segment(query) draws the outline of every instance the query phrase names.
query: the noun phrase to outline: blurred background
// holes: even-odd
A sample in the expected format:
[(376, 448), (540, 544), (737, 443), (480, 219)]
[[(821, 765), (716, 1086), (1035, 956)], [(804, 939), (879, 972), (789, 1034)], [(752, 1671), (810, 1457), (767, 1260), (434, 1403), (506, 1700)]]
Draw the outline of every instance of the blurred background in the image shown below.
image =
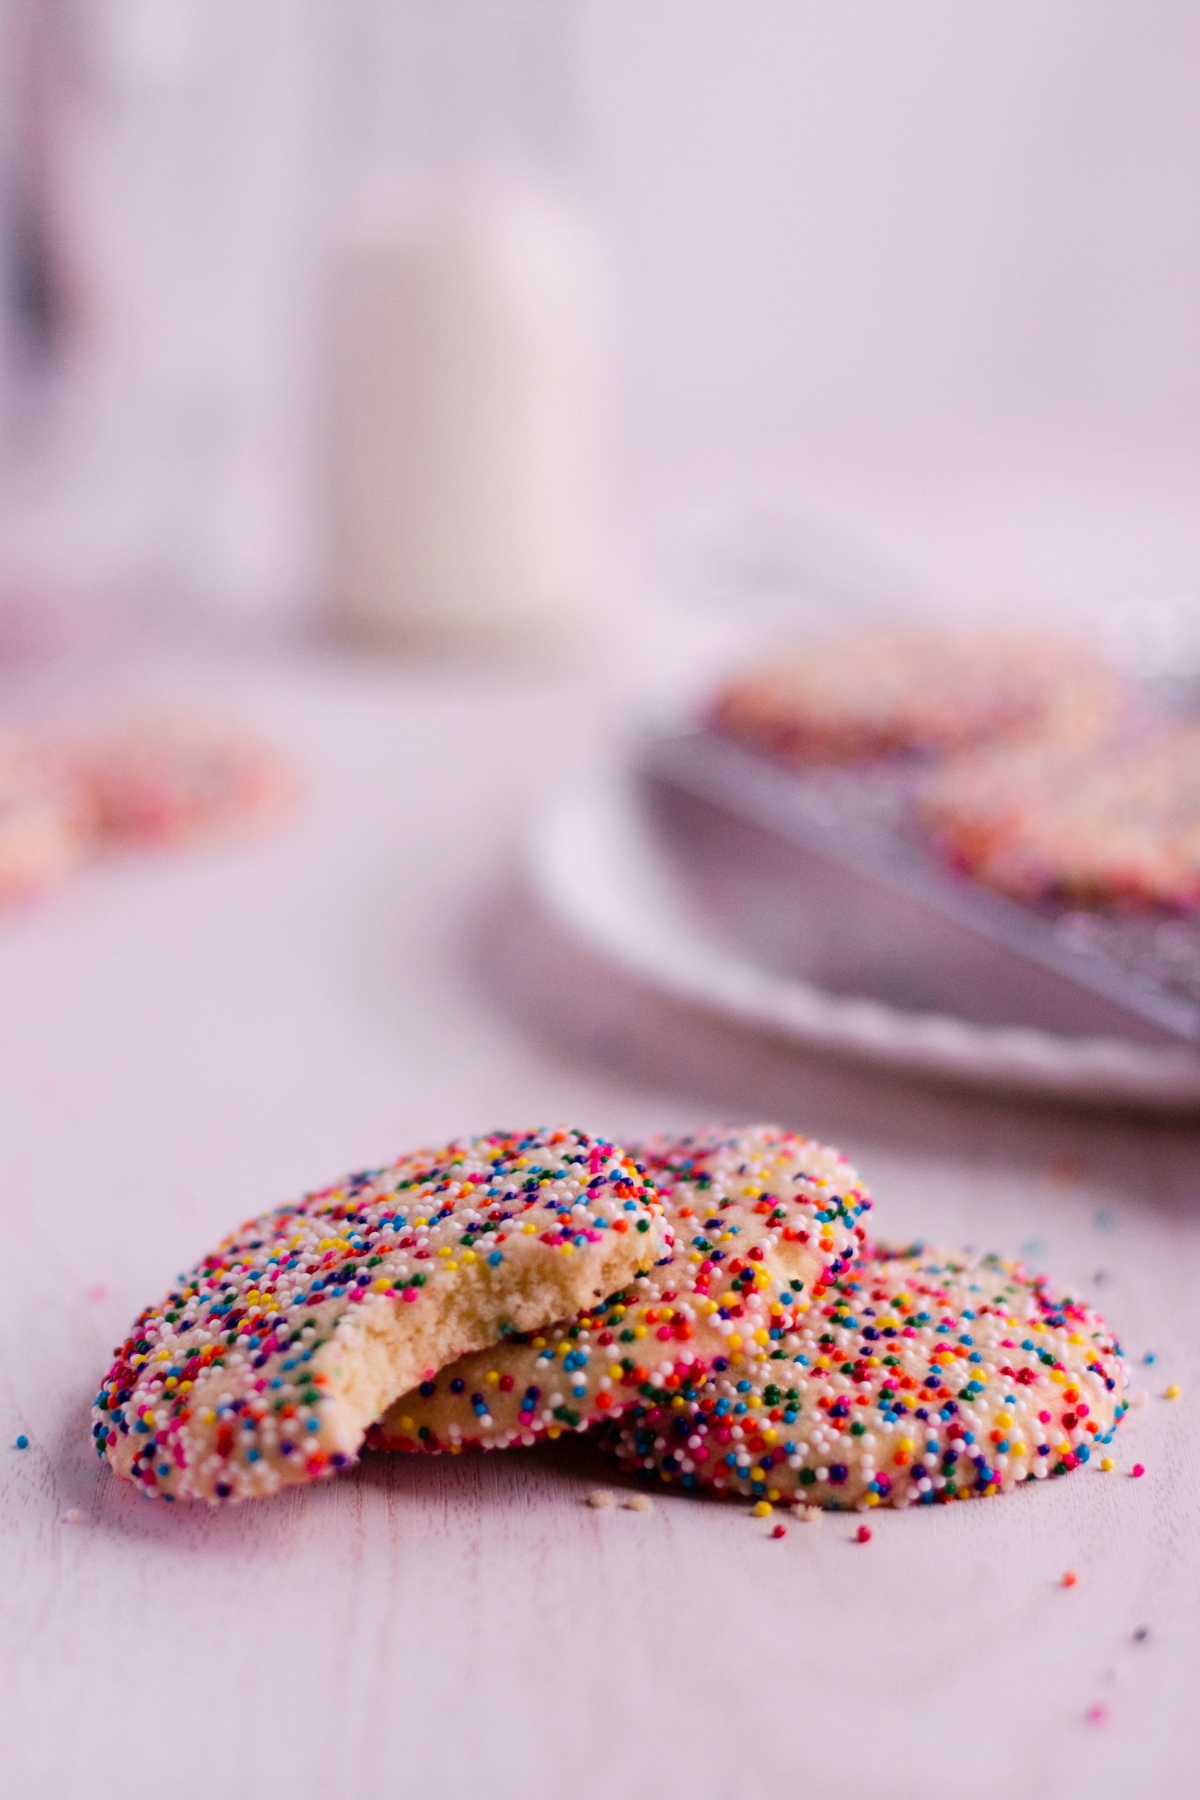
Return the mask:
[(1186, 0), (1027, 0), (824, 3), (813, 0), (229, 0), (4, 0), (0, 49), (0, 644), (7, 655), (86, 648), (145, 627), (257, 640), (347, 627), (377, 643), (531, 641), (581, 617), (602, 628), (636, 601), (708, 608), (749, 592), (885, 593), (946, 606), (1085, 606), (1195, 592), (1200, 568), (1200, 113), (1194, 101), (1200, 18)]
[[(1148, 1406), (1121, 1431), (1148, 1480), (1079, 1476), (1039, 1493), (889, 1524), (860, 1552), (835, 1522), (769, 1547), (726, 1508), (606, 1516), (575, 1505), (596, 1477), (566, 1456), (375, 1458), (267, 1518), (146, 1507), (102, 1476), (88, 1439), (87, 1397), (139, 1306), (230, 1227), (317, 1181), (468, 1132), (562, 1119), (629, 1144), (717, 1119), (776, 1119), (843, 1148), (871, 1183), (881, 1239), (995, 1248), (1102, 1302), (1148, 1386), (1200, 1391), (1200, 908), (1125, 922), (1048, 916), (975, 886), (970, 933), (932, 930), (905, 864), (889, 892), (845, 825), (891, 819), (865, 769), (787, 770), (698, 730), (694, 750), (740, 757), (741, 779), (689, 806), (678, 707), (787, 631), (902, 613), (1073, 622), (1108, 644), (1120, 619), (1136, 673), (1200, 675), (1200, 14), (1195, 0), (0, 0), (0, 1192), (8, 1265), (0, 1392), (0, 1508), (13, 1553), (8, 1790), (28, 1797), (126, 1794), (119, 1733), (132, 1694), (180, 1795), (214, 1792), (196, 1721), (251, 1792), (607, 1797), (618, 1728), (664, 1796), (788, 1794), (946, 1794), (969, 1744), (973, 1793), (1184, 1794), (1196, 1703), (1195, 1402)], [(1200, 895), (1200, 733), (1180, 760)], [(652, 1553), (672, 1647), (634, 1629)], [(797, 1630), (822, 1647), (804, 1666), (803, 1702), (825, 1728), (797, 1733)], [(746, 824), (797, 827), (750, 858)], [(948, 1737), (933, 1772), (895, 1748)], [(937, 906), (973, 898), (938, 864)], [(698, 1705), (745, 1730), (696, 1729)]]

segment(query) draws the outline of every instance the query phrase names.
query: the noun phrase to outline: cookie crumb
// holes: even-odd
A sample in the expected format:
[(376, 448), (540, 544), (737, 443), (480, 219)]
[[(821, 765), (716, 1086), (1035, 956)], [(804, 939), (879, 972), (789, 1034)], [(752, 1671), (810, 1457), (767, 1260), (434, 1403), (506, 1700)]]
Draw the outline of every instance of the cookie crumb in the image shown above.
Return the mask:
[(639, 1512), (648, 1512), (653, 1509), (654, 1501), (647, 1495), (638, 1493), (631, 1496), (626, 1500), (625, 1505), (627, 1509)]
[(792, 1508), (792, 1516), (799, 1521), (808, 1524), (814, 1524), (820, 1522), (824, 1516), (823, 1508), (811, 1505), (799, 1504)]
[(610, 1490), (597, 1489), (590, 1492), (586, 1497), (586, 1504), (597, 1509), (614, 1506), (616, 1497)]
[(1071, 1588), (1077, 1585), (1078, 1577), (1074, 1571), (1068, 1570), (1063, 1575), (1061, 1579), (1061, 1585), (1066, 1588)]
[(70, 1508), (63, 1516), (63, 1523), (75, 1525), (83, 1522), (83, 1513), (77, 1508)]

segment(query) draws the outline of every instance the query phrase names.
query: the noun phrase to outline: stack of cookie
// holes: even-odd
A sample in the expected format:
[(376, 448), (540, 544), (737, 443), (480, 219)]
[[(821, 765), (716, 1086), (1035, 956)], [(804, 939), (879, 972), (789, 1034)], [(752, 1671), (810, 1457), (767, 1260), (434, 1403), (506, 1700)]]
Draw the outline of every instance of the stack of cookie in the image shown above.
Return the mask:
[(92, 1425), (98, 1453), (151, 1497), (221, 1501), (266, 1496), (289, 1484), (333, 1475), (368, 1444), (400, 1455), (499, 1449), (587, 1431), (630, 1472), (692, 1489), (840, 1508), (927, 1503), (992, 1494), (1080, 1466), (1110, 1437), (1125, 1408), (1126, 1374), (1118, 1346), (1100, 1317), (1010, 1262), (873, 1246), (862, 1223), (871, 1203), (856, 1173), (838, 1153), (798, 1134), (769, 1126), (708, 1129), (627, 1149), (569, 1127), (470, 1138), (347, 1177), (244, 1225), (137, 1320), (99, 1391)]

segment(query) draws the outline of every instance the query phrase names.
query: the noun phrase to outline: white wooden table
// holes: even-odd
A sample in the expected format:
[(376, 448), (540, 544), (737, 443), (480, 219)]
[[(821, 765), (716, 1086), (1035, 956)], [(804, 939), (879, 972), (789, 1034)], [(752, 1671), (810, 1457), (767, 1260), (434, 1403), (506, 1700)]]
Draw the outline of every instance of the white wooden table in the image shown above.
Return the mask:
[[(593, 962), (540, 918), (515, 877), (522, 828), (552, 783), (606, 751), (612, 727), (592, 676), (396, 671), (313, 657), (178, 678), (273, 734), (311, 774), (309, 804), (274, 837), (99, 869), (35, 909), (0, 919), (0, 1180), (6, 1237), (0, 1449), (0, 1783), (13, 1800), (132, 1796), (431, 1794), (450, 1800), (609, 1800), (616, 1795), (755, 1800), (760, 1797), (1108, 1796), (1195, 1791), (1200, 1610), (1200, 1128), (1016, 1106), (828, 1064), (680, 1009)], [(328, 1175), (469, 1129), (563, 1119), (624, 1136), (713, 1118), (774, 1118), (839, 1142), (869, 1177), (881, 1232), (1021, 1252), (1105, 1305), (1150, 1397), (1119, 1432), (1114, 1475), (1091, 1470), (990, 1502), (873, 1518), (869, 1545), (836, 1515), (775, 1541), (745, 1506), (658, 1495), (652, 1512), (589, 1509), (582, 1496), (614, 1472), (577, 1443), (485, 1458), (368, 1460), (345, 1478), (259, 1506), (221, 1512), (154, 1506), (115, 1482), (90, 1453), (88, 1407), (109, 1351), (140, 1306), (238, 1219)]]

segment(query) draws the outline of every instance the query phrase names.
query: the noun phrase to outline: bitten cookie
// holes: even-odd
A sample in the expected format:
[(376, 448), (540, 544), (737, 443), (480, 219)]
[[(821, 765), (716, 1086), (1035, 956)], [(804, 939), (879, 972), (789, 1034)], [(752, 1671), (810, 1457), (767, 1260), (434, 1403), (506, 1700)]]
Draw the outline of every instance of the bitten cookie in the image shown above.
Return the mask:
[(993, 1255), (979, 1260), (921, 1251), (879, 1251), (854, 1265), (772, 1354), (743, 1369), (715, 1372), (703, 1383), (677, 1379), (597, 1434), (627, 1468), (693, 1488), (768, 1500), (802, 1500), (828, 1508), (947, 1501), (1008, 1491), (1020, 1482), (1065, 1473), (1090, 1459), (1094, 1447), (1108, 1442), (1125, 1409), (1127, 1374), (1118, 1346), (1103, 1321), (1084, 1304), (1055, 1294), (1044, 1281)]
[(943, 752), (1001, 735), (1034, 730), (1091, 738), (1116, 715), (1123, 693), (1115, 675), (1076, 646), (1055, 640), (982, 633), (876, 629), (799, 646), (724, 686), (711, 707), (710, 722), (717, 731), (799, 765), (852, 763), (909, 751)]
[(0, 903), (35, 893), (68, 875), (83, 861), (88, 848), (86, 811), (77, 788), (59, 759), (41, 745), (14, 738), (0, 742)]
[(675, 1237), (675, 1253), (653, 1267), (648, 1259), (631, 1285), (574, 1319), (505, 1341), (443, 1369), (394, 1404), (369, 1439), (383, 1448), (405, 1451), (503, 1447), (586, 1426), (678, 1381), (702, 1382), (710, 1371), (736, 1370), (776, 1345), (851, 1260), (865, 1234), (859, 1219), (871, 1204), (855, 1172), (839, 1153), (805, 1137), (766, 1125), (737, 1130), (717, 1127), (674, 1141), (660, 1139), (632, 1151), (658, 1187)]
[(1187, 909), (1200, 903), (1200, 728), (1181, 725), (1140, 744), (1100, 750), (1050, 743), (1000, 749), (955, 759), (930, 781), (920, 807), (924, 824), (954, 864), (990, 886), (1019, 899), (1051, 899), (1077, 906), (1161, 906)]
[(467, 1138), (352, 1176), (252, 1220), (226, 1239), (159, 1303), (140, 1314), (101, 1387), (92, 1418), (98, 1453), (151, 1497), (238, 1501), (331, 1473), (354, 1458), (367, 1428), (396, 1397), (449, 1361), (513, 1331), (528, 1331), (592, 1304), (672, 1246), (657, 1191), (619, 1146), (562, 1128)]

